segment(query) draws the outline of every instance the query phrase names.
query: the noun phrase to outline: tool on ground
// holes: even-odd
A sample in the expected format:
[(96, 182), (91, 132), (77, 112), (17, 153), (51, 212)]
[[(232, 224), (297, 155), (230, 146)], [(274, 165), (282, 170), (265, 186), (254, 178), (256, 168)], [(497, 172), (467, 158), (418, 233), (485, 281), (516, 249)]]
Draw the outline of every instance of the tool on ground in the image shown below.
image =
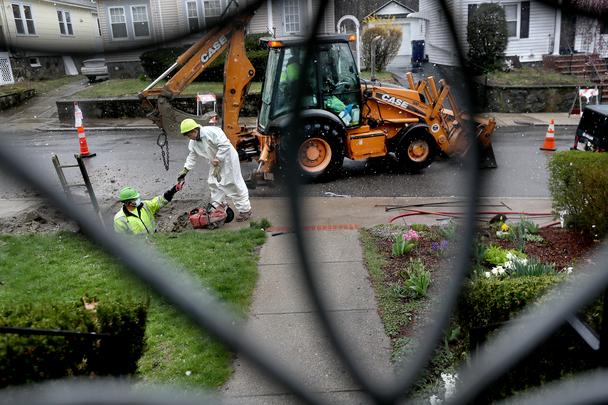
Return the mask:
[(551, 119), (547, 130), (543, 145), (540, 148), (540, 150), (550, 151), (554, 151), (556, 150), (555, 141), (555, 136), (554, 121), (555, 120)]
[[(52, 161), (63, 189), (67, 198), (75, 204), (91, 204), (103, 227), (105, 225), (101, 211), (85, 165), (82, 159), (83, 157), (77, 154), (73, 155), (78, 163), (75, 165), (61, 165), (58, 156), (54, 154), (52, 157)], [(80, 170), (84, 183), (72, 184), (68, 183), (63, 169), (68, 168), (76, 168), (77, 166)], [(76, 202), (70, 189), (84, 186), (89, 197), (90, 202)]]
[[(297, 167), (301, 175), (307, 177), (330, 177), (341, 168), (345, 157), (354, 160), (384, 157), (390, 157), (409, 172), (420, 171), (429, 166), (438, 155), (465, 155), (476, 140), (480, 146), (481, 156), (480, 164), (484, 167), (497, 167), (490, 137), (496, 125), (494, 120), (471, 116), (461, 110), (447, 82), (429, 77), (415, 84), (412, 73), (406, 75), (408, 88), (360, 78), (350, 44), (356, 38), (346, 35), (319, 35), (311, 55), (306, 54), (307, 44), (299, 37), (266, 38), (261, 41), (270, 49), (265, 77), (270, 78), (264, 85), (264, 96), (255, 128), (241, 127), (238, 120), (249, 86), (255, 75), (255, 70), (245, 51), (245, 30), (253, 14), (240, 14), (208, 31), (201, 39), (177, 58), (175, 63), (139, 94), (149, 118), (168, 134), (180, 134), (179, 123), (187, 117), (201, 123), (201, 118), (177, 109), (170, 102), (225, 51), (224, 88), (221, 126), (242, 160), (256, 160), (258, 164), (252, 176), (259, 181), (271, 182), (275, 171), (282, 171), (286, 166), (288, 150), (297, 150)], [(290, 124), (296, 103), (305, 111), (296, 130)], [(170, 74), (171, 78), (161, 87), (154, 87)], [(258, 183), (249, 181), (252, 187)]]
[(221, 205), (217, 207), (213, 207), (210, 203), (206, 208), (196, 208), (190, 211), (189, 216), (189, 220), (194, 229), (216, 229), (223, 225), (231, 222), (234, 218), (234, 211), (229, 206)]

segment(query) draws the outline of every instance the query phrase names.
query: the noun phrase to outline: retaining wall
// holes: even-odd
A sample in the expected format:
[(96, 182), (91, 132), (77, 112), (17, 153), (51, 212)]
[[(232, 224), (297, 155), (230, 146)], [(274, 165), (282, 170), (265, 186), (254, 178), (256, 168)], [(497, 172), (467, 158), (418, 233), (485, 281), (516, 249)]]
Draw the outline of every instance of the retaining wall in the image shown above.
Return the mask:
[(23, 103), (27, 100), (37, 95), (35, 89), (28, 89), (21, 91), (4, 95), (0, 95), (0, 110), (6, 110), (13, 107), (17, 106)]
[[(60, 100), (56, 101), (59, 121), (63, 123), (69, 123), (74, 121), (74, 102), (78, 102), (80, 108), (86, 121), (87, 118), (95, 119), (112, 118), (145, 118), (146, 116), (138, 97), (123, 97), (117, 98), (80, 99)], [(241, 110), (241, 116), (257, 116), (261, 99), (261, 95), (257, 93), (247, 95), (244, 106)], [(181, 96), (174, 99), (172, 103), (175, 107), (192, 114), (196, 114), (196, 105), (194, 96)], [(222, 114), (222, 96), (217, 96), (218, 113)], [(151, 100), (153, 104), (156, 100)]]

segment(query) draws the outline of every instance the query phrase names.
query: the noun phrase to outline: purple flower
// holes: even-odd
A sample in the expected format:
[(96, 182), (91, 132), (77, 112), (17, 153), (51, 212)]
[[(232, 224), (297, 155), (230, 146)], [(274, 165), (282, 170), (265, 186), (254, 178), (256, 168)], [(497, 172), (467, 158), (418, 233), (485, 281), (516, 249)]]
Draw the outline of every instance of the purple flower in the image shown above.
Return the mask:
[(432, 242), (431, 245), (431, 249), (435, 251), (440, 251), (447, 250), (449, 246), (449, 241), (447, 240), (443, 240), (439, 242)]

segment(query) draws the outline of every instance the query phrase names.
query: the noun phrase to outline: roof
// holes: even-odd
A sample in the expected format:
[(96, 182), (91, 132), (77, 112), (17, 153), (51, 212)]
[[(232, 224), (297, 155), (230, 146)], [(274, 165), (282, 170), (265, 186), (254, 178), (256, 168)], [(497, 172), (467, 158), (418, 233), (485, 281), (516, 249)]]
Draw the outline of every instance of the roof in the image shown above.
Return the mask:
[(389, 1), (385, 3), (381, 6), (370, 13), (364, 17), (364, 19), (377, 14), (379, 12), (390, 5), (394, 3), (397, 7), (403, 8), (403, 12), (398, 13), (392, 15), (407, 15), (416, 11), (412, 9), (411, 8), (406, 6), (400, 2), (395, 0), (389, 0)]

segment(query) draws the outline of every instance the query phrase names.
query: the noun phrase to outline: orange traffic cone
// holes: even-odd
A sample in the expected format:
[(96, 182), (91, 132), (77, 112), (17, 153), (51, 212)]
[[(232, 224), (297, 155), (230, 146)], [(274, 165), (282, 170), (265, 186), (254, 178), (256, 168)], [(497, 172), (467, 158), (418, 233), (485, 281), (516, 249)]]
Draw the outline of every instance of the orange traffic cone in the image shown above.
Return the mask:
[(92, 157), (96, 155), (95, 153), (90, 153), (87, 142), (85, 134), (84, 127), (83, 126), (79, 126), (77, 130), (78, 134), (80, 149), (80, 157)]
[(556, 151), (555, 140), (554, 120), (552, 119), (551, 118), (546, 134), (543, 145), (539, 148), (542, 150), (551, 151)]

